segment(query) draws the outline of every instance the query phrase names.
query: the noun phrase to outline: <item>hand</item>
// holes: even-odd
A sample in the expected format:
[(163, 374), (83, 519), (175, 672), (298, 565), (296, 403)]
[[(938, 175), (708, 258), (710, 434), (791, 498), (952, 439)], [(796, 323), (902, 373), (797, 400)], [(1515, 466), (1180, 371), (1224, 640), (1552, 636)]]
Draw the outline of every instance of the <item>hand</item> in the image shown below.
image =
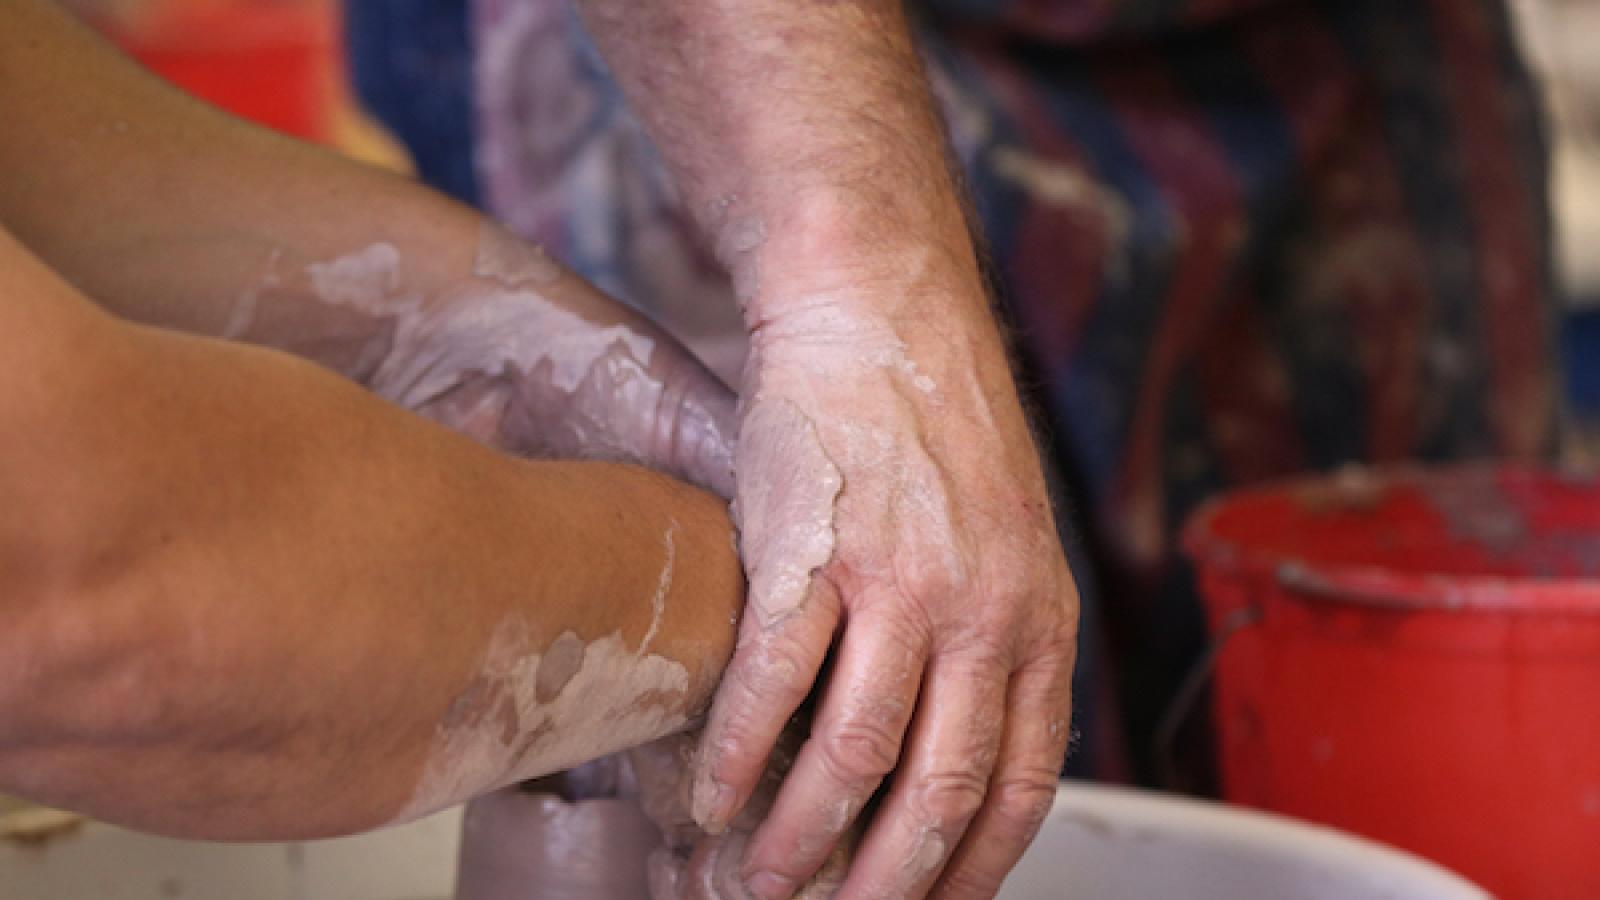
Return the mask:
[(411, 341), (396, 338), (393, 352), (371, 379), (371, 387), (411, 409), (491, 445), (524, 456), (613, 460), (644, 464), (729, 497), (733, 491), (732, 450), (735, 405), (732, 393), (675, 339), (637, 313), (547, 259), (540, 250), (492, 227), (486, 232), (474, 277), (422, 308)]
[(990, 897), (1021, 854), (1048, 812), (1069, 737), (1070, 679), (1075, 652), (1077, 596), (1052, 519), (1040, 470), (993, 326), (973, 315), (942, 314), (889, 317), (894, 302), (863, 302), (859, 293), (828, 291), (764, 308), (782, 311), (757, 322), (744, 392), (735, 509), (751, 591), (736, 653), (717, 695), (704, 736), (693, 792), (694, 817), (711, 831), (722, 829), (746, 805), (785, 721), (811, 690), (836, 638), (831, 674), (822, 687), (811, 733), (770, 812), (752, 838), (740, 873), (760, 900), (787, 897), (816, 871), (888, 774), (895, 773), (839, 896), (847, 898), (921, 897), (937, 884), (945, 897)]
[[(692, 764), (696, 735), (674, 736), (630, 751), (628, 756), (644, 813), (657, 825), (665, 843), (650, 856), (649, 867), (650, 900), (733, 900), (743, 897), (741, 867), (750, 834), (767, 814), (805, 736), (799, 721), (791, 719), (748, 802), (728, 828), (719, 834), (707, 834), (693, 820), (690, 810)], [(832, 898), (842, 881), (860, 837), (860, 829), (850, 829), (822, 866), (795, 895), (810, 900)]]

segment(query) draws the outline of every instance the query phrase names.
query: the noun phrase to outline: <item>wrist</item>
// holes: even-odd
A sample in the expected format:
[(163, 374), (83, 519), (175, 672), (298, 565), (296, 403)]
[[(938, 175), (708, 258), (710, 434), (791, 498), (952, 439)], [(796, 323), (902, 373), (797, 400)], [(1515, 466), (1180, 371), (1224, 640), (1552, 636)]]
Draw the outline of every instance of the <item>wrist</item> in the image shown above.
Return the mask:
[(899, 295), (939, 290), (983, 301), (976, 250), (964, 211), (951, 184), (907, 185), (897, 181), (880, 186), (828, 186), (809, 190), (785, 184), (786, 193), (765, 203), (759, 196), (744, 210), (728, 212), (716, 232), (719, 254), (731, 272), (750, 323), (805, 297), (824, 294), (881, 308)]
[(820, 265), (788, 277), (769, 279), (746, 309), (753, 353), (769, 363), (797, 352), (810, 369), (827, 359), (893, 368), (887, 359), (913, 359), (924, 366), (946, 360), (957, 367), (980, 364), (1006, 366), (988, 294), (975, 268), (953, 265), (928, 248), (913, 248), (858, 264)]

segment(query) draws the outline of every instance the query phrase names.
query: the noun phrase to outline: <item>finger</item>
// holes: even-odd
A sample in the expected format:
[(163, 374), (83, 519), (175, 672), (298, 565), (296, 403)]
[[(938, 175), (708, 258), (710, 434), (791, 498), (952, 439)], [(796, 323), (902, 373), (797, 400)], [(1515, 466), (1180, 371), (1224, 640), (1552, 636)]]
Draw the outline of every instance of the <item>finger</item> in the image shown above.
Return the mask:
[(735, 490), (733, 443), (738, 429), (736, 401), (731, 391), (693, 359), (684, 359), (685, 375), (669, 382), (662, 400), (661, 420), (669, 424), (666, 458), (673, 474), (725, 497), (732, 497)]
[(812, 576), (803, 611), (764, 627), (757, 616), (747, 615), (742, 624), (738, 646), (719, 686), (700, 745), (692, 792), (692, 815), (702, 828), (715, 834), (722, 831), (748, 800), (786, 723), (809, 693), (833, 639), (841, 608), (838, 593), (825, 577)]
[(984, 802), (1001, 743), (1008, 679), (1012, 664), (1007, 654), (993, 648), (936, 652), (929, 665), (923, 695), (914, 718), (907, 751), (840, 893), (840, 898), (921, 898), (932, 884)]
[(812, 733), (783, 784), (773, 808), (754, 836), (745, 866), (750, 891), (760, 900), (787, 898), (821, 868), (838, 841), (896, 763), (916, 701), (929, 648), (927, 632), (908, 628), (903, 617), (866, 611), (849, 619), (822, 702), (812, 722)]
[(851, 854), (847, 839), (831, 854), (823, 866), (797, 893), (795, 900), (834, 900), (847, 873)]
[(738, 861), (742, 856), (745, 846), (745, 836), (737, 832), (730, 832), (723, 835), (702, 837), (694, 849), (678, 878), (679, 893), (683, 900), (727, 900), (744, 896), (738, 886)]
[(1053, 805), (1070, 736), (1072, 655), (1069, 650), (1064, 658), (1045, 659), (1020, 669), (1012, 681), (1001, 753), (987, 799), (941, 878), (935, 896), (960, 900), (989, 900), (1034, 838)]

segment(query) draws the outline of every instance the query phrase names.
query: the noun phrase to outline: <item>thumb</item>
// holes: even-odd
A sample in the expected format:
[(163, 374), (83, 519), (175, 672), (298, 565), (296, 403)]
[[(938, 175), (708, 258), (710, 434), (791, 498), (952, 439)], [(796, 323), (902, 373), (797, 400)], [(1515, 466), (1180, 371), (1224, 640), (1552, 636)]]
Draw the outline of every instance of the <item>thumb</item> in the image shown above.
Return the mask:
[(667, 446), (666, 462), (672, 474), (712, 491), (725, 498), (731, 498), (735, 490), (734, 467), (734, 447), (738, 426), (736, 397), (728, 388), (697, 361), (688, 357), (678, 377), (672, 380), (662, 408)]

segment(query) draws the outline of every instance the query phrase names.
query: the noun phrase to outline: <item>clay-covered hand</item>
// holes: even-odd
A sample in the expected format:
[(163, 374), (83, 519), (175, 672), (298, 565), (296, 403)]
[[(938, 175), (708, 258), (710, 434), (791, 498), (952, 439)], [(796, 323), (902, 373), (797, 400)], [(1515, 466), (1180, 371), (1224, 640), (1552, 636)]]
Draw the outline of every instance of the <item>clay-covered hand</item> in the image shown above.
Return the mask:
[(528, 456), (638, 462), (720, 493), (732, 494), (733, 394), (666, 332), (495, 224), (483, 222), (471, 266), (456, 271), (382, 241), (332, 259), (275, 261), (262, 284), (240, 303), (224, 336), (282, 347), (329, 365), (391, 400), (497, 448)]
[(546, 258), (539, 249), (498, 230), (485, 233), (473, 279), (447, 298), (442, 314), (417, 330), (419, 340), (397, 356), (377, 387), (415, 410), (494, 445), (523, 455), (638, 462), (726, 495), (731, 491), (734, 396), (676, 340), (642, 316)]
[(1075, 653), (1078, 597), (1057, 535), (1037, 457), (993, 325), (937, 297), (933, 287), (895, 303), (868, 303), (846, 288), (762, 303), (742, 395), (735, 512), (751, 590), (737, 651), (716, 697), (702, 744), (693, 792), (694, 817), (713, 831), (726, 825), (747, 805), (784, 723), (813, 687), (831, 647), (831, 673), (821, 688), (811, 731), (769, 813), (750, 841), (739, 871), (754, 895), (765, 900), (790, 896), (816, 872), (891, 770), (894, 778), (871, 820), (840, 897), (919, 898), (937, 885), (947, 896), (990, 897), (1035, 833), (1049, 807), (1069, 739), (1070, 679)]
[[(747, 895), (742, 887), (742, 866), (750, 836), (769, 811), (804, 739), (805, 730), (800, 722), (791, 719), (743, 810), (719, 835), (705, 832), (691, 815), (692, 763), (698, 736), (690, 734), (671, 737), (630, 751), (628, 755), (644, 812), (660, 827), (664, 842), (651, 856), (648, 865), (650, 900), (743, 900)], [(823, 900), (833, 897), (844, 877), (862, 832), (852, 827), (826, 857), (824, 864), (799, 889), (795, 895), (806, 900)]]

